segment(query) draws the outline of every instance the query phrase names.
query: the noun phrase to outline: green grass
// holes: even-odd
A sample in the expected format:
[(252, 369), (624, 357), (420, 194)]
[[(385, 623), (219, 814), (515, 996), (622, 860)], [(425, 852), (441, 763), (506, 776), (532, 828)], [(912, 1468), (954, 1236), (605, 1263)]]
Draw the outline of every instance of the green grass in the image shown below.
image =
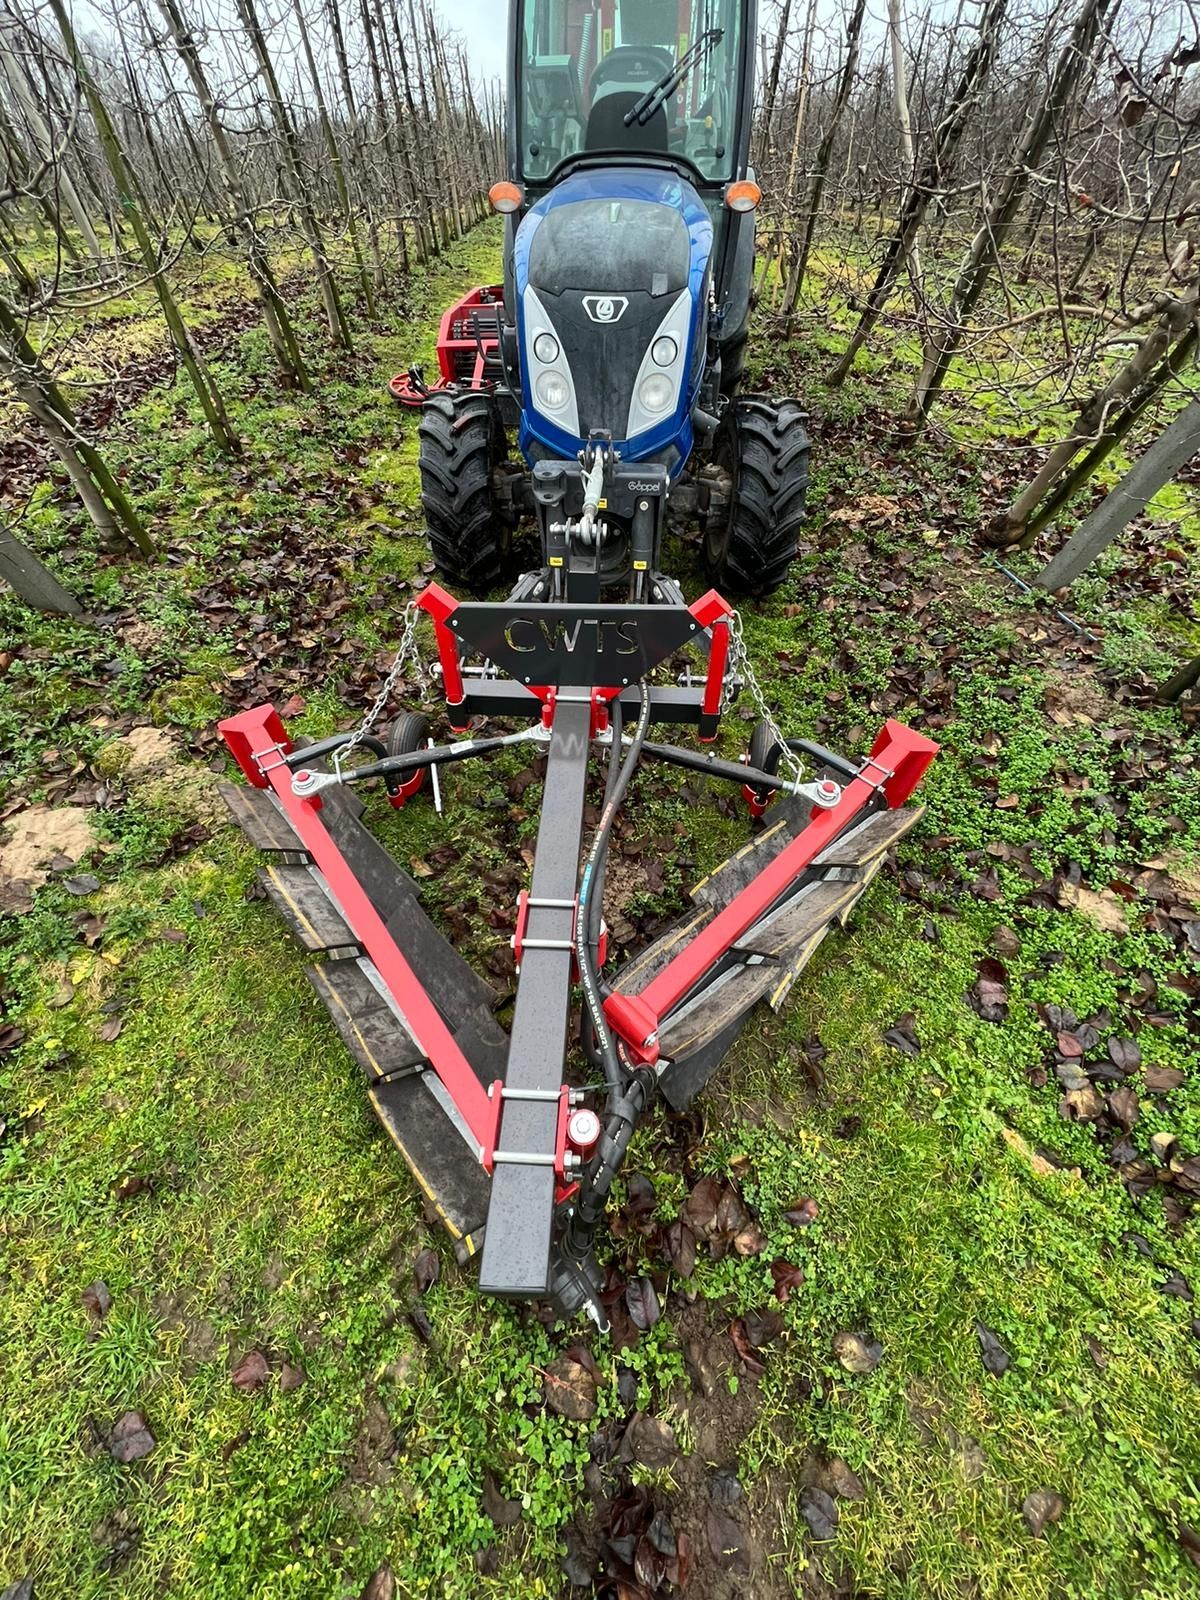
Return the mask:
[[(641, 1406), (670, 1415), (689, 1455), (647, 1479), (670, 1512), (705, 1465), (738, 1465), (776, 1592), (892, 1600), (1180, 1600), (1196, 1588), (1179, 1529), (1200, 1527), (1200, 1406), (1192, 1306), (1160, 1292), (1169, 1269), (1200, 1281), (1195, 1220), (1173, 1229), (1157, 1190), (1135, 1204), (1090, 1128), (1063, 1120), (1040, 1004), (1108, 1015), (1101, 1038), (1137, 1035), (1146, 1064), (1185, 1069), (1185, 1088), (1143, 1100), (1135, 1147), (1169, 1130), (1188, 1154), (1200, 1147), (1194, 970), (1134, 882), (1144, 863), (1165, 859), (1194, 873), (1200, 852), (1200, 784), (1180, 713), (1149, 709), (1127, 683), (1179, 650), (1160, 616), (1107, 604), (1108, 654), (1097, 663), (979, 559), (969, 534), (995, 495), (974, 422), (899, 459), (870, 416), (882, 378), (856, 378), (820, 417), (812, 521), (789, 585), (768, 605), (743, 607), (750, 651), (788, 728), (858, 751), (887, 714), (930, 727), (943, 749), (924, 790), (929, 814), (845, 936), (828, 940), (783, 1017), (756, 1017), (704, 1100), (698, 1169), (738, 1174), (770, 1240), (761, 1257), (699, 1264), (700, 1311), (730, 1405), (717, 1430), (685, 1379), (683, 1299), (633, 1351), (481, 1302), (422, 1210), (277, 919), (252, 897), (254, 854), (211, 810), (212, 721), (252, 696), (303, 697), (294, 725), (319, 735), (361, 711), (426, 552), (416, 507), (415, 426), (382, 393), (389, 373), (431, 352), (442, 303), (494, 273), (498, 229), (483, 229), (415, 284), (304, 403), (274, 388), (263, 336), (243, 334), (220, 363), (248, 459), (230, 468), (213, 459), (179, 390), (150, 392), (109, 445), (152, 517), (168, 559), (150, 570), (96, 552), (61, 494), (40, 491), (29, 535), (108, 626), (31, 617), (0, 596), (0, 633), (18, 649), (0, 687), (3, 798), (42, 794), (78, 762), (112, 773), (119, 803), (102, 812), (101, 890), (79, 899), (52, 881), (0, 943), (0, 994), (27, 1036), (0, 1068), (0, 1585), (34, 1574), (39, 1600), (348, 1600), (386, 1560), (404, 1598), (562, 1596), (561, 1531), (584, 1506), (591, 1433), (619, 1415), (618, 1368), (632, 1368)], [(402, 862), (452, 844), (458, 860), (422, 885), (437, 916), (479, 920), (502, 899), (481, 878), (533, 842), (538, 788), (513, 805), (506, 786), (527, 764), (515, 750), (475, 781), (451, 771), (444, 817), (422, 804), (377, 820)], [(656, 913), (745, 838), (745, 821), (649, 781), (632, 789), (628, 836), (672, 858), (662, 892), (632, 905)], [(738, 1373), (726, 1330), (733, 1316), (768, 1302), (776, 1257), (804, 1268), (761, 1380)], [(577, 1337), (593, 1346), (603, 1377), (595, 1422), (567, 1423), (542, 1408), (540, 1369)], [(150, 718), (179, 740), (181, 777), (127, 784), (107, 752), (134, 717)], [(836, 1542), (814, 1545), (797, 1508), (801, 1488), (836, 1454), (863, 1478), (865, 1499), (843, 1502)], [(1134, 884), (1124, 938), (1047, 902), (1040, 890), (1072, 865), (1092, 890)], [(966, 1001), (999, 925), (1018, 934), (1006, 1020), (984, 1023)], [(656, 1122), (639, 1134), (631, 1168), (654, 1175), (662, 1217), (673, 1218), (687, 1186)], [(103, 1446), (113, 1421), (141, 1409), (158, 1443), (146, 1460), (119, 1467)], [(410, 1323), (413, 1258), (433, 1241), (443, 1274), (425, 1300), (434, 1335), (427, 1349)], [(884, 1349), (875, 1372), (849, 1375), (832, 1346), (846, 1329), (869, 1333)], [(827, 349), (791, 351), (790, 379), (822, 410), (818, 370), (845, 333), (835, 322)], [(1034, 1540), (1020, 1515), (1025, 1496), (1044, 1487), (1064, 1498), (1063, 1518)], [(524, 1507), (516, 1527), (496, 1530), (481, 1506), (485, 1471)], [(232, 1386), (230, 1367), (259, 1348), (274, 1374), (257, 1394)], [(1013, 1357), (1003, 1377), (983, 1370), (974, 1325), (991, 1327)], [(909, 1012), (923, 1048), (910, 1059), (882, 1037)], [(800, 1062), (814, 1035), (826, 1046), (824, 1087), (813, 1091)], [(783, 1216), (799, 1195), (817, 1200), (818, 1221), (799, 1232)], [(79, 1296), (98, 1277), (113, 1295), (101, 1322)], [(701, 580), (693, 548), (671, 554), (689, 589)], [(483, 960), (506, 935), (484, 928), (468, 945)], [(1171, 538), (1193, 538), (1183, 506), (1170, 502)], [(894, 509), (835, 520), (872, 494)], [(1055, 719), (1065, 684), (1087, 709)], [(746, 728), (733, 718), (722, 749), (740, 751)], [(290, 1393), (277, 1380), (285, 1362), (306, 1375)]]

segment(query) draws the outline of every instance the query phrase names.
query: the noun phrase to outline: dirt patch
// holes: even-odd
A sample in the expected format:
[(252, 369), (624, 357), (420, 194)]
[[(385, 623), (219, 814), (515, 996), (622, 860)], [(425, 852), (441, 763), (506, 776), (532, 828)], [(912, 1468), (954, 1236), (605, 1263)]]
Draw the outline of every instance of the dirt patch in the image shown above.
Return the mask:
[(356, 1439), (354, 1460), (349, 1473), (350, 1481), (357, 1485), (386, 1485), (392, 1477), (398, 1444), (387, 1409), (377, 1393), (368, 1397), (365, 1415)]
[(48, 880), (52, 868), (64, 869), (79, 861), (99, 845), (89, 811), (80, 808), (35, 806), (18, 814), (8, 825), (8, 840), (0, 846), (0, 913), (27, 910), (32, 892)]
[(676, 1411), (693, 1438), (693, 1448), (673, 1469), (679, 1492), (672, 1499), (668, 1510), (677, 1533), (685, 1533), (691, 1547), (691, 1573), (687, 1589), (710, 1600), (793, 1600), (795, 1591), (784, 1572), (787, 1484), (777, 1472), (765, 1471), (747, 1488), (737, 1478), (738, 1449), (757, 1419), (760, 1403), (757, 1379), (739, 1376), (736, 1394), (730, 1392), (730, 1380), (740, 1366), (719, 1310), (698, 1304), (684, 1309), (675, 1319), (691, 1378), (690, 1389), (671, 1396)]
[(167, 772), (176, 765), (178, 746), (169, 732), (153, 726), (133, 728), (129, 733), (107, 745), (97, 758), (95, 764), (97, 772), (102, 776), (113, 777), (119, 775), (132, 782)]
[(1089, 673), (1052, 670), (1047, 673), (1045, 697), (1046, 710), (1051, 721), (1061, 726), (1069, 726), (1074, 724), (1093, 725), (1110, 720), (1114, 714), (1113, 701)]

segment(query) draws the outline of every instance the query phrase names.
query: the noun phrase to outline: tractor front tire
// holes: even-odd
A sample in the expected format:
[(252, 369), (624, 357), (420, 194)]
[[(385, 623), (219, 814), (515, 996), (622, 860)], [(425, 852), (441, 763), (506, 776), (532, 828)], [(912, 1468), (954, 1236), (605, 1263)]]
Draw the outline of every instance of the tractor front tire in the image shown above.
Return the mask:
[(489, 396), (476, 392), (438, 391), (424, 400), (419, 427), (419, 462), (422, 500), (433, 558), (439, 572), (449, 581), (472, 590), (486, 590), (502, 578), (511, 558), (513, 518), (498, 508), (493, 490), (493, 471), (504, 457), (504, 437)]
[(806, 414), (796, 402), (747, 398), (734, 401), (726, 409), (714, 448), (714, 459), (730, 483), (727, 515), (709, 521), (704, 534), (704, 563), (713, 582), (733, 592), (761, 598), (771, 594), (782, 584), (796, 552), (798, 533), (805, 518), (809, 468), (809, 438), (805, 426)]

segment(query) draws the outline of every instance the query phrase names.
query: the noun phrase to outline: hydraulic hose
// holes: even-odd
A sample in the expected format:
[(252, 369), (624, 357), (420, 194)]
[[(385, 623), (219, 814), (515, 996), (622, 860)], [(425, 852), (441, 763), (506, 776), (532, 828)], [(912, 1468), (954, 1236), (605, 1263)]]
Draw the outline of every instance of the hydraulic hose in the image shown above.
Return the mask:
[[(622, 1092), (624, 1081), (615, 1043), (603, 1009), (603, 999), (591, 946), (589, 930), (593, 903), (598, 903), (597, 884), (603, 885), (603, 863), (607, 855), (613, 823), (637, 764), (649, 724), (650, 694), (644, 679), (641, 685), (641, 707), (632, 742), (606, 794), (605, 806), (582, 873), (575, 933), (576, 957), (585, 1004), (594, 1030), (599, 1058), (609, 1090), (610, 1101)], [(617, 741), (610, 762), (610, 778), (616, 759)]]
[(650, 721), (650, 691), (643, 679), (639, 716), (629, 748), (617, 771), (616, 763), (620, 740), (619, 711), (614, 726), (614, 738), (604, 810), (583, 870), (576, 926), (576, 956), (584, 998), (595, 1039), (595, 1053), (608, 1087), (604, 1130), (597, 1150), (588, 1167), (565, 1242), (578, 1262), (590, 1251), (595, 1230), (639, 1119), (648, 1102), (654, 1075), (640, 1072), (627, 1080), (603, 1008), (603, 999), (589, 931), (593, 907), (601, 902), (604, 872), (613, 822), (638, 762)]
[[(589, 887), (588, 914), (588, 942), (594, 958), (598, 961), (598, 954), (608, 856), (609, 852), (606, 848), (597, 859), (594, 880)], [(602, 813), (606, 813), (611, 805), (621, 766), (621, 740), (623, 724), (623, 714), (619, 698), (615, 698), (610, 705), (611, 740)]]

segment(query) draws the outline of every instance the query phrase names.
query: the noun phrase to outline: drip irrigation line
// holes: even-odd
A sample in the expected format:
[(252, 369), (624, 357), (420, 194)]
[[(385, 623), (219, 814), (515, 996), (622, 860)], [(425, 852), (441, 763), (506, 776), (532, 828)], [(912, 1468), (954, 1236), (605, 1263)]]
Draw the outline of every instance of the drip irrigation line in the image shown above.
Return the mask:
[[(1098, 637), (1083, 625), (1060, 608), (1054, 606), (1053, 614), (1078, 634), (1089, 642), (1095, 644), (1101, 643)], [(992, 556), (992, 565), (1025, 594), (1037, 597), (1037, 591), (997, 558)]]

